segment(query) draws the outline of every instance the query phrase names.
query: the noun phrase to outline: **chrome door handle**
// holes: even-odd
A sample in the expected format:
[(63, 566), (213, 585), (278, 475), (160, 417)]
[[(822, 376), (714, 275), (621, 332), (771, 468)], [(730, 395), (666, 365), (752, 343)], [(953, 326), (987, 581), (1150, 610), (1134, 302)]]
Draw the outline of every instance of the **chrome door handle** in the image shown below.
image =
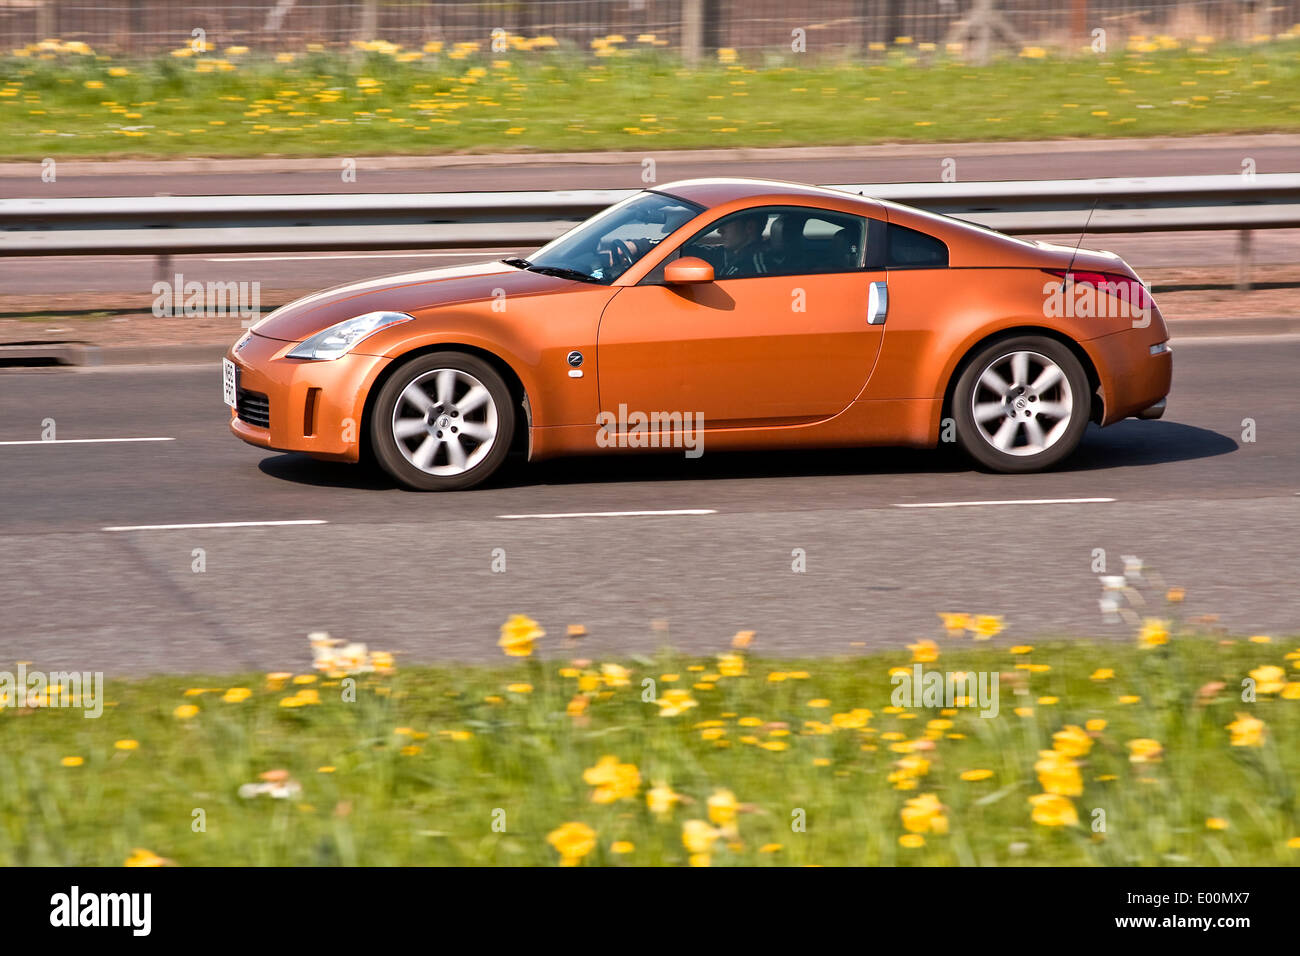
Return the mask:
[(883, 281), (872, 281), (869, 286), (867, 323), (871, 325), (884, 325), (886, 320), (888, 311), (888, 296), (887, 283)]

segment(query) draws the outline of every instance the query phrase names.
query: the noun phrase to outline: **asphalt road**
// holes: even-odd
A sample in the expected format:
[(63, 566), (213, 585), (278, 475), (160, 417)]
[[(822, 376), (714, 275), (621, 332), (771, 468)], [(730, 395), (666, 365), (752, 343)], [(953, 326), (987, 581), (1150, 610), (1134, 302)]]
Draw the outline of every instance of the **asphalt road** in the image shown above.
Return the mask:
[[(779, 154), (733, 149), (725, 159), (701, 159), (687, 151), (628, 153), (624, 162), (539, 162), (521, 154), (521, 163), (443, 166), (430, 163), (427, 169), (382, 169), (379, 161), (357, 156), (355, 182), (342, 182), (342, 157), (327, 169), (269, 172), (240, 170), (238, 163), (225, 163), (232, 171), (177, 171), (164, 161), (132, 174), (100, 171), (85, 176), (60, 171), (54, 183), (42, 182), (40, 163), (30, 163), (31, 174), (0, 178), (0, 198), (106, 196), (495, 191), (524, 189), (639, 188), (644, 185), (642, 158), (654, 158), (657, 183), (704, 176), (745, 176), (817, 183), (928, 182), (940, 180), (945, 158), (956, 160), (955, 174), (962, 181), (985, 181), (1226, 174), (1240, 173), (1244, 159), (1253, 159), (1257, 172), (1295, 172), (1299, 161), (1293, 137), (1215, 136), (1173, 145), (1161, 138), (1101, 145), (1091, 141), (1038, 144), (935, 144), (869, 148), (854, 156), (773, 158)], [(75, 169), (69, 160), (62, 169)]]
[[(823, 654), (904, 643), (937, 631), (937, 610), (1005, 613), (1014, 642), (1069, 634), (1126, 637), (1130, 628), (1101, 622), (1092, 549), (1104, 548), (1113, 572), (1124, 554), (1137, 554), (1188, 592), (1188, 613), (1220, 613), (1223, 625), (1244, 633), (1298, 633), (1295, 573), (1300, 566), (1300, 391), (1294, 386), (1300, 339), (1175, 341), (1175, 384), (1167, 419), (1091, 430), (1067, 469), (1033, 477), (977, 473), (953, 454), (900, 450), (600, 458), (511, 466), (500, 480), (477, 491), (438, 495), (402, 491), (371, 471), (254, 449), (228, 435), (216, 367), (0, 370), (0, 442), (37, 442), (45, 419), (55, 419), (58, 443), (0, 444), (0, 661), (121, 673), (306, 667), (308, 630), (320, 629), (396, 652), (406, 661), (496, 659), (497, 627), (510, 612), (529, 612), (558, 637), (571, 622), (588, 626), (584, 655), (648, 651), (665, 641), (698, 651), (721, 649), (737, 629), (756, 629), (762, 652)], [(510, 514), (706, 509), (711, 514), (622, 517), (502, 518)], [(117, 531), (118, 526), (304, 520), (325, 524)], [(1113, 497), (1112, 502), (902, 507), (960, 502)], [(1242, 442), (1242, 419), (1256, 421), (1257, 442)], [(75, 442), (109, 438), (169, 438), (154, 442)], [(794, 549), (806, 552), (806, 572), (792, 571)], [(505, 549), (505, 572), (493, 572), (494, 549)], [(194, 571), (195, 549), (202, 549), (206, 570)]]

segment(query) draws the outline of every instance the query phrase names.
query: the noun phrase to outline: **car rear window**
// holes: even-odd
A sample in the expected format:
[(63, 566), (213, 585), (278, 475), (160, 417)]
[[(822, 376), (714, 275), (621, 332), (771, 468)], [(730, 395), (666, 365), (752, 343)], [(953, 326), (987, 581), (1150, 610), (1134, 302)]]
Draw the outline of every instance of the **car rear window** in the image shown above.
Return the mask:
[(887, 231), (887, 268), (946, 268), (949, 263), (949, 252), (945, 243), (934, 237), (912, 229), (891, 223)]

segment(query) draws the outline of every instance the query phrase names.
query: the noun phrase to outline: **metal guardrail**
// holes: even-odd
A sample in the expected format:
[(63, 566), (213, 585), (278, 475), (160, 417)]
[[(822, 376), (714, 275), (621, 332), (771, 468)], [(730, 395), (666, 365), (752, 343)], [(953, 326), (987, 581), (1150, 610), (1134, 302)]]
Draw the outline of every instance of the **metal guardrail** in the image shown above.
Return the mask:
[[(227, 252), (530, 247), (545, 243), (581, 220), (636, 190), (581, 190), (424, 194), (146, 197), (0, 200), (0, 256), (111, 255), (159, 255)], [(1238, 230), (1239, 282), (1246, 281), (1253, 229), (1300, 227), (1300, 174), (1262, 174), (1249, 178), (1239, 175), (1018, 182), (857, 184), (830, 187), (950, 215), (1012, 234), (1079, 233), (1096, 201), (1087, 230), (1095, 234), (1200, 230)]]

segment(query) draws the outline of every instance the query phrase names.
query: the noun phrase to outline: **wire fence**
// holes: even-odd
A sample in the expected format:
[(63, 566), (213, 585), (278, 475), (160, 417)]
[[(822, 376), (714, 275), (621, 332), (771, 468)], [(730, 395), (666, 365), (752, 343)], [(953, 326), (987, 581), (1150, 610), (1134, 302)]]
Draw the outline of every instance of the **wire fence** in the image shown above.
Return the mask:
[(187, 0), (0, 0), (0, 49), (21, 48), (48, 38), (85, 42), (99, 52), (147, 54), (189, 44), (194, 29), (202, 29), (209, 42), (289, 51), (313, 44), (339, 48), (356, 41), (382, 40), (416, 50), (426, 43), (478, 43), (487, 51), (493, 29), (526, 37), (552, 37), (560, 47), (588, 50), (610, 36), (622, 36), (627, 45), (648, 44), (692, 53), (732, 49), (742, 54), (785, 50), (802, 41), (808, 54), (841, 56), (901, 43), (940, 44), (983, 36), (986, 43), (1070, 48), (1086, 45), (1098, 27), (1122, 44), (1134, 35), (1180, 39), (1249, 40), (1294, 31), (1300, 20), (1300, 0), (881, 0), (813, 0), (800, 6), (784, 0), (289, 0), (245, 0), (225, 3)]

